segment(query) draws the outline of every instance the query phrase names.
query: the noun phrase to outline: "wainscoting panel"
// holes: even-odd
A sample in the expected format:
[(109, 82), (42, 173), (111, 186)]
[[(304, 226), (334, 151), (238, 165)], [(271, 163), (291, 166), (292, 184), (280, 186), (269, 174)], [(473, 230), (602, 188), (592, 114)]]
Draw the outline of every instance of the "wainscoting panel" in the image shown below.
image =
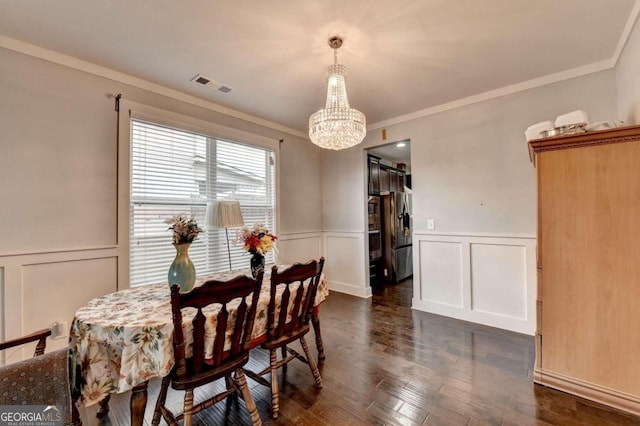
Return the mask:
[(368, 282), (368, 278), (365, 274), (366, 265), (365, 260), (368, 254), (365, 251), (365, 246), (364, 233), (359, 231), (347, 232), (332, 231), (324, 233), (324, 243), (325, 269), (330, 290), (336, 291), (362, 297), (371, 297), (371, 288)]
[(535, 307), (536, 275), (535, 253), (536, 241), (534, 237), (502, 235), (471, 235), (414, 233), (414, 243), (419, 249), (414, 251), (414, 272), (414, 291), (413, 308), (429, 312), (532, 335), (535, 333), (536, 317)]
[[(68, 332), (76, 310), (93, 298), (117, 291), (117, 247), (105, 247), (53, 252), (0, 256), (0, 264), (2, 291), (2, 305), (0, 322), (3, 326), (3, 339), (12, 339), (50, 326), (55, 322), (63, 320), (66, 324), (65, 336), (58, 339), (48, 338), (47, 351), (65, 347), (68, 343)], [(5, 351), (4, 358), (7, 362), (12, 362), (32, 356), (35, 344)]]
[(453, 306), (459, 308), (463, 308), (462, 249), (462, 244), (458, 242), (421, 241), (419, 246), (420, 272), (420, 276), (428, 280), (429, 285), (425, 286), (421, 288), (421, 299), (435, 303)]
[[(57, 321), (65, 321), (69, 327), (75, 311), (86, 304), (91, 299), (114, 291), (114, 287), (117, 277), (117, 258), (108, 258), (81, 260), (68, 262), (27, 265), (22, 268), (23, 283), (22, 287), (23, 299), (23, 317), (22, 326), (24, 330), (35, 330), (43, 324), (51, 324)], [(50, 341), (48, 345), (53, 349), (66, 346), (67, 338), (63, 339)]]
[(526, 252), (524, 246), (485, 244), (471, 243), (471, 309), (475, 311), (506, 316), (521, 320), (526, 320), (527, 313), (526, 274)]
[(322, 255), (322, 232), (309, 232), (307, 233), (284, 233), (280, 234), (277, 244), (278, 248), (278, 263), (287, 264), (291, 264), (295, 262), (306, 262), (312, 259), (319, 259)]

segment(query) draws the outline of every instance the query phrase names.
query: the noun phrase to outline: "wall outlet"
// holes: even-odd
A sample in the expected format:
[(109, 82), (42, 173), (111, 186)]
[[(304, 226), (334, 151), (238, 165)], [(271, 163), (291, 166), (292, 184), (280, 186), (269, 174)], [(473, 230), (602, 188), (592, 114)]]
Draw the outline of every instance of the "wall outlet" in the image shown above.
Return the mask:
[(435, 230), (435, 220), (433, 219), (428, 219), (427, 222), (427, 229), (430, 230)]
[(54, 339), (59, 339), (63, 338), (68, 337), (68, 323), (65, 321), (57, 321), (52, 324), (51, 329), (52, 335), (51, 333), (51, 338)]

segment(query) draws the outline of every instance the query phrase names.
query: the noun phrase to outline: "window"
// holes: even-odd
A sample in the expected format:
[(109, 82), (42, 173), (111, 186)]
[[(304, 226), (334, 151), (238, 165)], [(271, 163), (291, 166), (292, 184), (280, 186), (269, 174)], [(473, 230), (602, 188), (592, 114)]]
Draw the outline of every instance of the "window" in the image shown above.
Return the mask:
[[(137, 119), (131, 119), (131, 167), (130, 218), (130, 282), (132, 286), (166, 281), (168, 269), (175, 255), (175, 250), (171, 243), (171, 234), (164, 220), (178, 214), (193, 215), (204, 232), (194, 241), (189, 250), (189, 254), (196, 268), (197, 276), (229, 269), (229, 263), (225, 230), (206, 227), (205, 219), (207, 204), (215, 200), (240, 200), (245, 225), (251, 226), (255, 223), (263, 223), (275, 233), (275, 156), (273, 151), (165, 126)], [(232, 268), (246, 268), (249, 264), (249, 254), (245, 253), (240, 242), (235, 242), (236, 229), (229, 229)], [(275, 262), (273, 250), (266, 255), (266, 262)]]

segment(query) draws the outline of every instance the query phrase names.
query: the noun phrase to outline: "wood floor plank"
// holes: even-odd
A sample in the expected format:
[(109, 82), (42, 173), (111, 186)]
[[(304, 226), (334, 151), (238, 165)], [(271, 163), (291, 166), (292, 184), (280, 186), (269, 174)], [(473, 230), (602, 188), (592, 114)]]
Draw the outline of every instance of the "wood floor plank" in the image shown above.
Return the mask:
[[(410, 279), (400, 284), (374, 288), (372, 299), (364, 299), (333, 292), (322, 306), (320, 316), (327, 360), (319, 363), (324, 388), (318, 389), (306, 364), (293, 362), (277, 376), (281, 386), (279, 419), (273, 420), (270, 415), (270, 389), (249, 380), (250, 389), (265, 425), (284, 426), (374, 425), (517, 426), (547, 426), (640, 425), (640, 418), (561, 392), (533, 384), (534, 337), (411, 310), (412, 284)], [(196, 415), (193, 424), (210, 426), (251, 424), (242, 400), (237, 400), (228, 405), (225, 401)], [(84, 425), (116, 426), (129, 424), (129, 393), (112, 396), (110, 416), (101, 420), (95, 418), (95, 407), (80, 409)], [(145, 423), (150, 426), (154, 403), (159, 391), (159, 379), (150, 381)], [(258, 371), (269, 364), (268, 352), (253, 350), (248, 368)], [(167, 400), (172, 409), (180, 410), (184, 394), (171, 391)], [(224, 384), (219, 382), (196, 392), (196, 399), (220, 389)]]

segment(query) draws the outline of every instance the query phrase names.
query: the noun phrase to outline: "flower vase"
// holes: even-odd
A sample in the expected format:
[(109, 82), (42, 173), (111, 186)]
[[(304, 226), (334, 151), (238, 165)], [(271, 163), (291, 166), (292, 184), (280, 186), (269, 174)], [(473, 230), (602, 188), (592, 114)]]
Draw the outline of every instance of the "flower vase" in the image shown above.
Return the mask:
[(169, 269), (168, 276), (169, 287), (177, 283), (180, 287), (181, 292), (185, 292), (190, 290), (194, 287), (195, 281), (195, 267), (189, 257), (188, 250), (191, 244), (192, 243), (183, 243), (179, 244), (173, 244), (176, 249), (176, 255)]
[(251, 273), (254, 279), (257, 276), (259, 271), (264, 271), (265, 265), (265, 257), (261, 254), (257, 252), (253, 253), (252, 254), (252, 258), (251, 256), (250, 263)]

